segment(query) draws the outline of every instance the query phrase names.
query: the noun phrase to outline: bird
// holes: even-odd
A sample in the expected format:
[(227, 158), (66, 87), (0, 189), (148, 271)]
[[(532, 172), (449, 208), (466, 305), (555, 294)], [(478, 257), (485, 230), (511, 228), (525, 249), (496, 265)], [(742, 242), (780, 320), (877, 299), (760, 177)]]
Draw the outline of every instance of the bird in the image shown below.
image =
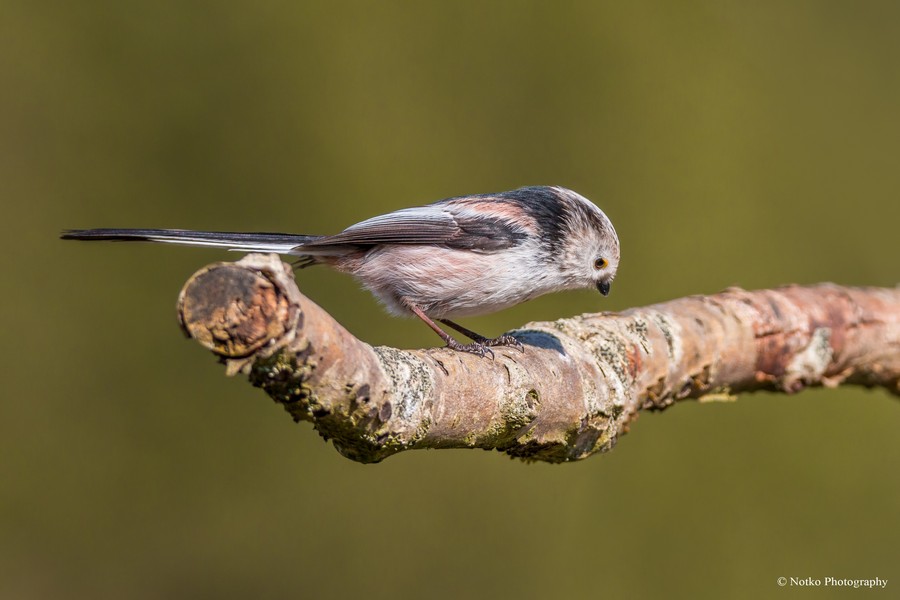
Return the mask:
[[(63, 230), (61, 239), (92, 241), (141, 241), (224, 248), (235, 251), (276, 253), (296, 257), (296, 269), (322, 264), (355, 277), (392, 315), (419, 317), (454, 351), (493, 356), (490, 347), (509, 346), (525, 351), (518, 339), (508, 334), (489, 339), (462, 326), (450, 319), (493, 313), (550, 292), (593, 287), (606, 297), (619, 267), (620, 249), (618, 236), (608, 216), (590, 200), (567, 188), (556, 186), (530, 186), (504, 192), (451, 197), (421, 206), (405, 208), (363, 220), (334, 235), (198, 231), (178, 229), (128, 229), (112, 228)], [(451, 337), (438, 322), (473, 340), (464, 344)]]

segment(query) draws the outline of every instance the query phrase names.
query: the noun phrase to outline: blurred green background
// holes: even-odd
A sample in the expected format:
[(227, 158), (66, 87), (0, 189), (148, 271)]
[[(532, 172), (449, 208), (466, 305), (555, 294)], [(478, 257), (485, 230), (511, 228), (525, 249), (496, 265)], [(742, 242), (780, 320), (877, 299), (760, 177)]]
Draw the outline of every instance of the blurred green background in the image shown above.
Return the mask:
[[(586, 291), (546, 297), (466, 324), (492, 335), (533, 320), (625, 308), (737, 285), (749, 288), (824, 281), (881, 286), (897, 285), (900, 211), (900, 4), (893, 2), (104, 2), (60, 3), (6, 0), (0, 8), (0, 161), (3, 206), (2, 389), (0, 412), (0, 598), (495, 597), (761, 597), (779, 593), (776, 577), (882, 577), (898, 587), (900, 404), (884, 392), (848, 389), (743, 397), (734, 404), (685, 404), (640, 418), (612, 453), (572, 465), (525, 465), (493, 452), (407, 452), (378, 465), (359, 465), (342, 458), (305, 423), (296, 425), (260, 391), (225, 375), (210, 354), (181, 337), (173, 304), (184, 279), (207, 262), (238, 257), (217, 251), (143, 245), (75, 244), (55, 239), (63, 228), (123, 226), (328, 233), (383, 211), (452, 196), (539, 184), (564, 184), (595, 200), (616, 223), (624, 254), (611, 298)], [(367, 342), (405, 347), (436, 345), (434, 334), (415, 321), (391, 319), (349, 277), (313, 268), (297, 275), (302, 289)], [(822, 587), (816, 597), (845, 595)]]

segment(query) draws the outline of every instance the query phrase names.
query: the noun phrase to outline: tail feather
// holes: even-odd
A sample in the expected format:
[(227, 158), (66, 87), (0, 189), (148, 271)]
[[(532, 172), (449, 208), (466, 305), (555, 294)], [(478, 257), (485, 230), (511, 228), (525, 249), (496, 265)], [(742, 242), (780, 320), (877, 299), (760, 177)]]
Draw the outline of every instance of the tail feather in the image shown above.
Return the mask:
[(169, 243), (190, 246), (218, 247), (236, 251), (255, 252), (270, 252), (282, 254), (307, 255), (296, 247), (320, 238), (320, 236), (273, 233), (239, 232), (218, 232), (171, 229), (128, 229), (107, 228), (103, 229), (67, 230), (61, 234), (60, 238), (85, 241), (143, 241)]

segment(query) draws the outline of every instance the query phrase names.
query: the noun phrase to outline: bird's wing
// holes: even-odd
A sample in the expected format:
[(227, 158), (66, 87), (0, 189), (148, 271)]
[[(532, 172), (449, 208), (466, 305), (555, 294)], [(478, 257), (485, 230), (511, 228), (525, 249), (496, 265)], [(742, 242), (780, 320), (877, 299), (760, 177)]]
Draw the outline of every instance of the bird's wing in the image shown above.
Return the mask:
[(457, 210), (453, 206), (431, 205), (404, 209), (371, 218), (351, 226), (336, 235), (322, 237), (297, 247), (298, 252), (308, 251), (312, 254), (346, 251), (348, 247), (362, 247), (382, 244), (437, 245), (452, 248), (489, 252), (508, 248), (521, 242), (524, 234), (503, 218)]

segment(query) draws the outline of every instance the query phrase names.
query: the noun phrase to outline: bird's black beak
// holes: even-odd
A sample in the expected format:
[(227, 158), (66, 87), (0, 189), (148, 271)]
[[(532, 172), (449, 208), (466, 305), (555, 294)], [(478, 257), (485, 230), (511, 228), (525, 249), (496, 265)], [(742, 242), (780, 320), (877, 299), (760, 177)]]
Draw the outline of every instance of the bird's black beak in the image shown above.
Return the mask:
[(603, 296), (608, 296), (610, 292), (611, 287), (611, 283), (606, 280), (602, 280), (597, 282), (597, 288)]

